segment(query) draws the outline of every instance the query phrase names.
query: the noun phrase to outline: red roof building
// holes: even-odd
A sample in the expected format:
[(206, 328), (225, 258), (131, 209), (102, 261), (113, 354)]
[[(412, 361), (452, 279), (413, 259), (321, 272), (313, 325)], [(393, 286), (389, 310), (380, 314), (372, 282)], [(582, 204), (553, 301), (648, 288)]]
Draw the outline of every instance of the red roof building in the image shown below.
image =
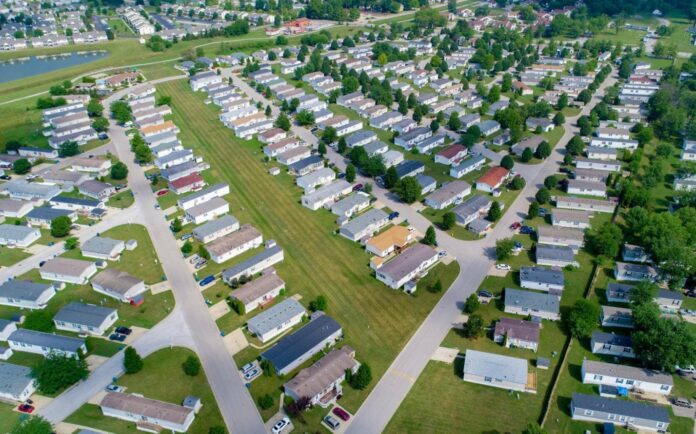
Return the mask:
[(477, 180), (476, 187), (479, 190), (485, 191), (491, 193), (495, 190), (499, 188), (507, 178), (509, 174), (508, 170), (500, 166), (495, 166), (490, 168), (486, 173)]
[(203, 179), (197, 172), (191, 174), (175, 180), (169, 183), (169, 188), (173, 193), (177, 194), (181, 194), (197, 190), (201, 188), (205, 185), (205, 181)]
[(460, 144), (453, 144), (444, 149), (436, 154), (434, 162), (447, 165), (455, 165), (459, 163), (468, 153), (468, 149), (464, 146)]

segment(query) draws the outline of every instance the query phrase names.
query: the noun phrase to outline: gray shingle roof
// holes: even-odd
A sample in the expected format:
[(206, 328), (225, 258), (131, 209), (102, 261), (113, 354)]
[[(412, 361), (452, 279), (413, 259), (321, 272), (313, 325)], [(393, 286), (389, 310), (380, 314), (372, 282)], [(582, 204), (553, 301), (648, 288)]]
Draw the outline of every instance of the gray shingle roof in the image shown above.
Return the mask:
[(72, 302), (65, 306), (54, 316), (54, 320), (70, 323), (94, 327), (100, 327), (106, 319), (116, 311), (115, 309), (79, 303)]
[(526, 385), (528, 373), (527, 360), (525, 359), (472, 350), (467, 350), (465, 354), (464, 370), (464, 374), (471, 374), (482, 377), (501, 378), (505, 381)]
[(13, 364), (0, 362), (0, 393), (7, 394), (14, 396), (19, 396), (26, 388), (30, 384), (34, 381), (31, 375), (31, 368)]
[(240, 224), (237, 219), (231, 215), (228, 214), (216, 219), (208, 222), (194, 229), (193, 233), (196, 238), (204, 238), (223, 229)]
[(36, 346), (46, 347), (51, 349), (72, 352), (77, 352), (84, 345), (84, 341), (81, 339), (65, 336), (41, 332), (25, 329), (18, 329), (9, 336), (8, 340), (21, 343), (25, 343)]
[(602, 397), (577, 393), (573, 393), (572, 402), (573, 407), (577, 409), (585, 409), (643, 419), (647, 419), (667, 423), (669, 423), (669, 414), (665, 408), (619, 399), (604, 398)]
[(123, 241), (99, 236), (96, 236), (83, 243), (81, 250), (84, 252), (88, 252), (106, 255), (110, 254), (113, 249), (118, 245), (123, 243)]
[(564, 285), (564, 275), (562, 270), (546, 267), (536, 266), (538, 267), (521, 267), (520, 272), (520, 276), (521, 280), (524, 280), (541, 283), (559, 285)]
[(35, 301), (46, 291), (51, 289), (51, 284), (35, 283), (27, 281), (14, 280), (10, 280), (1, 285), (0, 286), (0, 296), (5, 297), (29, 301)]
[(557, 314), (559, 313), (560, 303), (559, 296), (543, 293), (509, 288), (505, 288), (505, 306), (514, 306), (542, 312), (549, 312)]
[(248, 323), (249, 328), (261, 334), (267, 333), (279, 327), (289, 320), (295, 317), (301, 313), (306, 313), (304, 308), (296, 299), (289, 298), (269, 308), (263, 312), (250, 319)]

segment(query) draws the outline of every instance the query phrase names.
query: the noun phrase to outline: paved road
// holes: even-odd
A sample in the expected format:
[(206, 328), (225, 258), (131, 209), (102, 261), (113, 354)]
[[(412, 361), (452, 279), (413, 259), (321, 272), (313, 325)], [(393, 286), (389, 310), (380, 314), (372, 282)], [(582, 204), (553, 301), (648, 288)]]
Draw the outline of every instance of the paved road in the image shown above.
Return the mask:
[[(195, 349), (201, 361), (228, 430), (233, 433), (265, 433), (266, 429), (251, 397), (241, 379), (233, 360), (227, 352), (218, 329), (211, 317), (199, 289), (169, 229), (163, 211), (155, 209), (156, 200), (141, 167), (134, 163), (125, 129), (113, 124), (108, 130), (118, 156), (129, 168), (129, 185), (135, 196), (135, 203), (132, 207), (142, 223), (148, 231), (176, 300), (176, 308), (169, 316), (134, 344), (138, 351), (146, 354), (170, 345), (182, 345)], [(113, 377), (121, 373), (122, 357), (120, 353), (95, 371), (89, 379), (79, 386), (60, 396), (41, 413), (54, 423), (62, 421), (93, 395), (107, 385)], [(152, 83), (181, 79), (177, 76), (154, 81)], [(122, 92), (113, 95), (105, 104), (123, 96)]]

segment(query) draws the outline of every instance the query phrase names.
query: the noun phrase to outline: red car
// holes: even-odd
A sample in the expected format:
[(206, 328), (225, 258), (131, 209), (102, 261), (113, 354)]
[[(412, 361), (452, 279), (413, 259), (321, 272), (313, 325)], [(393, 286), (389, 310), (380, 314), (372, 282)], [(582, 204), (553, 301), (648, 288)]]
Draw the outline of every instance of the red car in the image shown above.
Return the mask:
[(339, 407), (334, 407), (333, 411), (333, 414), (337, 416), (344, 421), (348, 421), (350, 418), (350, 416), (346, 411)]
[(521, 228), (521, 223), (519, 222), (514, 222), (510, 227), (511, 230), (517, 230)]
[(168, 193), (170, 191), (167, 189), (161, 189), (163, 190), (159, 190), (156, 194), (158, 197), (161, 196), (162, 196)]
[(18, 406), (17, 410), (24, 413), (31, 414), (35, 409), (35, 407), (28, 404), (22, 404)]

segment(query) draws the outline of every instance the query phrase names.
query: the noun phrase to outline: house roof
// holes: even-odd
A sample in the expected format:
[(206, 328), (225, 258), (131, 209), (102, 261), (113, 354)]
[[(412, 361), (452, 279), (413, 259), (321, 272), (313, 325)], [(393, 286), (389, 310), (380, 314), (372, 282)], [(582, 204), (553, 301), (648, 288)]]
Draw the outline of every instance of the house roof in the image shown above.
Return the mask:
[(205, 202), (199, 204), (187, 209), (185, 213), (195, 218), (208, 213), (212, 211), (217, 210), (229, 205), (227, 201), (222, 198), (218, 197), (213, 197), (213, 198)]
[(509, 174), (508, 170), (500, 166), (494, 166), (489, 169), (486, 173), (477, 180), (477, 183), (481, 183), (486, 184), (492, 188), (496, 188)]
[[(321, 165), (323, 167), (323, 158), (319, 155), (312, 155), (289, 165), (288, 168), (291, 172), (298, 172), (308, 167)], [(302, 149), (302, 147), (298, 147), (297, 149)]]
[(656, 297), (658, 299), (679, 300), (683, 300), (683, 294), (679, 292), (675, 291), (667, 290), (659, 290)]
[(344, 198), (338, 201), (332, 205), (331, 209), (333, 213), (341, 215), (344, 214), (354, 208), (354, 207), (370, 203), (370, 197), (368, 194), (361, 192), (353, 192)]
[(550, 294), (523, 290), (509, 288), (505, 288), (505, 305), (523, 308), (527, 308), (533, 311), (547, 312), (557, 314), (559, 313), (560, 305), (560, 301), (558, 296)]
[(466, 147), (460, 144), (453, 144), (444, 149), (437, 153), (437, 155), (448, 159), (452, 158), (458, 155), (459, 153), (468, 151)]
[(31, 374), (31, 368), (23, 366), (8, 363), (0, 362), (0, 394), (8, 394), (12, 396), (20, 396), (22, 393), (34, 380)]
[(488, 207), (492, 202), (489, 198), (481, 195), (473, 195), (462, 203), (454, 208), (453, 211), (456, 214), (465, 217), (480, 213), (484, 209)]
[(468, 349), (465, 354), (464, 371), (465, 375), (469, 374), (481, 377), (485, 377), (500, 378), (504, 381), (526, 385), (528, 378), (528, 373), (527, 360), (519, 358), (489, 353)]
[(64, 276), (79, 276), (83, 273), (90, 267), (94, 265), (94, 263), (90, 261), (86, 261), (68, 258), (56, 257), (45, 262), (43, 266), (41, 266), (40, 271)]
[(183, 424), (194, 410), (186, 407), (142, 397), (136, 395), (112, 392), (108, 392), (101, 401), (100, 406), (103, 408), (109, 408), (137, 415), (142, 415), (155, 420), (163, 420), (177, 424)]
[(111, 291), (123, 294), (127, 293), (133, 287), (143, 282), (142, 280), (131, 275), (123, 271), (111, 268), (109, 268), (94, 276), (91, 280), (92, 283), (100, 286)]
[(74, 211), (54, 208), (48, 206), (36, 207), (25, 216), (29, 219), (34, 219), (44, 221), (49, 221), (49, 222), (58, 217), (65, 216), (69, 216), (74, 214)]
[(198, 227), (193, 230), (194, 236), (198, 238), (204, 238), (221, 230), (227, 228), (235, 226), (239, 224), (239, 222), (235, 217), (230, 214), (227, 214), (223, 216), (214, 220), (209, 221)]
[(462, 170), (475, 165), (485, 162), (485, 157), (481, 155), (477, 155), (466, 159), (464, 160), (458, 165), (453, 169), (455, 170)]
[(258, 299), (276, 289), (285, 286), (285, 282), (274, 272), (267, 272), (261, 276), (243, 285), (232, 293), (231, 296), (245, 304), (250, 303)]
[(28, 281), (16, 280), (10, 280), (0, 285), (0, 296), (10, 298), (29, 301), (35, 301), (41, 297), (46, 291), (53, 290), (52, 285), (43, 283), (37, 283)]
[(66, 197), (60, 196), (55, 196), (49, 201), (52, 203), (60, 203), (80, 205), (86, 206), (97, 207), (102, 203), (98, 200), (94, 199)]
[(665, 408), (621, 399), (615, 399), (577, 393), (573, 393), (572, 400), (572, 405), (574, 409), (583, 409), (632, 417), (651, 420), (665, 423), (669, 423), (669, 414)]
[(266, 359), (272, 362), (276, 370), (281, 371), (293, 362), (333, 334), (341, 332), (342, 328), (334, 319), (326, 315), (321, 315), (311, 321), (306, 325), (295, 332), (283, 338), (274, 346), (262, 354), (262, 358)]
[(632, 346), (632, 340), (630, 336), (617, 334), (613, 333), (608, 333), (596, 331), (592, 333), (592, 342), (615, 345), (617, 346), (630, 347)]
[(275, 245), (246, 260), (227, 269), (223, 271), (223, 278), (227, 279), (229, 275), (230, 276), (235, 276), (240, 273), (244, 272), (254, 266), (266, 260), (276, 254), (283, 251), (279, 245)]
[(84, 242), (81, 247), (82, 252), (93, 253), (103, 255), (109, 255), (115, 248), (119, 246), (123, 246), (124, 242), (123, 241), (105, 237), (95, 236)]
[(229, 185), (225, 183), (217, 183), (206, 188), (193, 193), (182, 198), (178, 200), (179, 206), (183, 206), (185, 203), (194, 201), (210, 194), (229, 187)]
[(216, 239), (206, 246), (206, 248), (212, 255), (221, 255), (226, 253), (263, 236), (256, 228), (249, 224), (246, 224), (241, 226), (239, 230), (230, 233)]
[(54, 317), (54, 321), (60, 321), (69, 323), (78, 324), (94, 327), (100, 327), (108, 317), (115, 313), (115, 309), (98, 306), (94, 305), (72, 302), (60, 309)]
[(582, 244), (584, 237), (584, 232), (580, 229), (561, 227), (557, 226), (539, 225), (537, 229), (538, 238), (539, 242), (544, 243), (543, 239), (550, 238), (557, 240), (562, 240), (571, 241)]
[(22, 240), (29, 235), (39, 230), (31, 227), (19, 225), (0, 224), (0, 238), (11, 240)]
[(9, 336), (8, 341), (12, 341), (37, 346), (45, 347), (50, 349), (76, 353), (84, 346), (84, 340), (66, 336), (47, 333), (26, 329), (18, 329)]
[(250, 329), (261, 334), (264, 334), (280, 327), (292, 318), (298, 315), (306, 313), (305, 308), (296, 300), (292, 298), (288, 298), (257, 315), (249, 320), (247, 324)]
[(564, 275), (562, 270), (558, 268), (552, 267), (533, 266), (531, 267), (520, 267), (520, 281), (529, 281), (548, 284), (559, 285), (564, 285)]
[(529, 342), (539, 343), (540, 337), (540, 324), (535, 322), (503, 317), (496, 323), (495, 328), (494, 335), (501, 335), (506, 336), (511, 339), (517, 339)]
[(537, 262), (540, 260), (546, 260), (561, 261), (565, 262), (570, 263), (574, 262), (574, 253), (572, 247), (550, 245), (536, 244), (536, 254)]
[(322, 358), (309, 367), (303, 369), (291, 380), (284, 385), (286, 391), (289, 389), (293, 391), (296, 396), (305, 397), (314, 397), (322, 393), (331, 385), (345, 375), (346, 370), (353, 370), (358, 363), (354, 358), (355, 351), (350, 347), (346, 345), (340, 349), (334, 349)]
[(404, 226), (397, 225), (391, 227), (380, 234), (369, 239), (366, 244), (375, 247), (377, 250), (382, 251), (386, 250), (392, 246), (404, 246), (408, 241), (412, 233)]
[(452, 181), (445, 184), (426, 197), (427, 201), (432, 202), (444, 202), (464, 193), (465, 192), (471, 189), (471, 186), (467, 183), (463, 181)]
[(398, 177), (401, 178), (422, 167), (424, 167), (424, 163), (416, 160), (404, 160), (395, 167)]
[(25, 201), (7, 198), (3, 199), (0, 199), (0, 212), (19, 212), (23, 208), (27, 206), (32, 207), (32, 203)]
[(552, 212), (552, 216), (553, 220), (562, 221), (575, 222), (584, 224), (588, 224), (590, 222), (591, 214), (585, 211), (577, 210), (573, 210), (553, 208)]
[(595, 374), (634, 380), (665, 385), (673, 385), (673, 379), (671, 375), (663, 372), (638, 367), (588, 360), (583, 360), (583, 371), (590, 374)]
[(347, 232), (351, 234), (357, 234), (368, 226), (381, 221), (385, 221), (389, 217), (383, 210), (373, 208), (347, 222), (342, 226), (341, 231)]
[(424, 262), (439, 254), (433, 248), (424, 244), (415, 244), (408, 248), (380, 268), (379, 273), (387, 275), (397, 282), (410, 273)]
[(110, 184), (105, 183), (95, 180), (87, 180), (78, 185), (78, 189), (82, 192), (85, 192), (98, 195), (107, 190), (115, 188)]

